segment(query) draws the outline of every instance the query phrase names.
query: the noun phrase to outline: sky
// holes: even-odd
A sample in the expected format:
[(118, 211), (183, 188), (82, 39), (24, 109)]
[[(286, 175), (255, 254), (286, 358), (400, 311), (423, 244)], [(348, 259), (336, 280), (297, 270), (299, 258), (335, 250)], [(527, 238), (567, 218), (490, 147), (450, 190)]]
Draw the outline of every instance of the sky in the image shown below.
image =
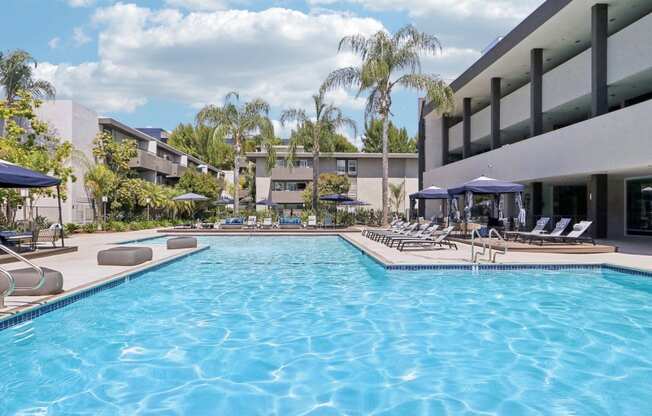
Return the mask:
[[(394, 31), (407, 24), (413, 24), (420, 30), (437, 36), (444, 48), (439, 55), (422, 57), (422, 72), (438, 75), (449, 83), (481, 56), (481, 51), (498, 37), (504, 35), (544, 1), (537, 0), (124, 0), (2, 0), (3, 23), (0, 27), (0, 50), (25, 49), (39, 61), (36, 76), (54, 83), (59, 99), (73, 99), (105, 116), (111, 116), (133, 127), (160, 127), (171, 130), (179, 123), (192, 122), (198, 110), (205, 104), (221, 104), (227, 92), (238, 91), (244, 101), (258, 96), (270, 104), (277, 136), (288, 137), (292, 126), (282, 126), (277, 121), (281, 111), (288, 108), (306, 108), (312, 112), (312, 97), (331, 70), (360, 63), (351, 53), (337, 51), (338, 42), (344, 36), (352, 34), (370, 35), (380, 30)], [(363, 129), (364, 97), (356, 97), (356, 91), (334, 90), (327, 97), (358, 123), (357, 137), (350, 131), (342, 132), (359, 147)], [(395, 91), (393, 99), (393, 122), (416, 135), (418, 92)]]

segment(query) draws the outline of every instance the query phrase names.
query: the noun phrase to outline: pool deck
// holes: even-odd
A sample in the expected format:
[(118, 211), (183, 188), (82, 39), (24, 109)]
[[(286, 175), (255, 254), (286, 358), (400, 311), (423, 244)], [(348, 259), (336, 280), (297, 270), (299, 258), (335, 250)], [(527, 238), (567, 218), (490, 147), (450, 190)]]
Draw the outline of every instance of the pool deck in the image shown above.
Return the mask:
[[(33, 260), (37, 265), (61, 271), (64, 276), (64, 293), (53, 296), (12, 296), (5, 299), (6, 308), (0, 309), (0, 319), (42, 304), (51, 302), (105, 282), (130, 274), (193, 252), (200, 249), (167, 250), (165, 246), (148, 244), (147, 240), (141, 241), (139, 245), (153, 247), (153, 260), (140, 265), (131, 267), (113, 266), (98, 266), (96, 257), (99, 250), (112, 247), (121, 242), (153, 238), (163, 236), (155, 229), (135, 232), (76, 235), (67, 240), (68, 245), (79, 247), (77, 251)], [(326, 232), (320, 231), (313, 233), (293, 233), (289, 230), (274, 233), (273, 235), (313, 235), (338, 234), (385, 265), (471, 265), (471, 246), (458, 243), (458, 250), (446, 249), (413, 250), (401, 252), (362, 236), (359, 231), (349, 232)], [(652, 271), (652, 251), (648, 254), (644, 251), (632, 250), (632, 254), (617, 252), (594, 254), (566, 254), (538, 253), (513, 251), (497, 257), (497, 262), (501, 264), (610, 264), (622, 267), (648, 271)], [(11, 263), (3, 267), (10, 270), (25, 267), (20, 263)], [(230, 235), (263, 235), (256, 233), (244, 233), (230, 233)], [(226, 233), (212, 234), (225, 235)]]

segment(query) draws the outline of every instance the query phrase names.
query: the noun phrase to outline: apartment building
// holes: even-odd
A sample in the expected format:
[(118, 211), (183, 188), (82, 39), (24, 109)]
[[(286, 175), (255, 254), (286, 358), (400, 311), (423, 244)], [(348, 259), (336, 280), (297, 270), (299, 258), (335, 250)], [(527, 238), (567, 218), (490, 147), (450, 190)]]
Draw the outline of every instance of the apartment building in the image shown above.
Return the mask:
[[(532, 221), (542, 216), (591, 219), (594, 237), (618, 239), (633, 236), (652, 237), (652, 63), (652, 0), (614, 0), (598, 2), (587, 0), (547, 0), (450, 84), (455, 93), (456, 110), (448, 114), (441, 114), (430, 104), (419, 101), (420, 182), (422, 187), (434, 185), (449, 188), (481, 175), (527, 184), (524, 200)], [(431, 201), (420, 206), (421, 214), (432, 215), (439, 212), (438, 202)]]
[[(142, 179), (159, 184), (174, 185), (186, 169), (193, 169), (216, 176), (225, 174), (218, 169), (192, 156), (178, 150), (166, 143), (169, 135), (165, 130), (156, 128), (137, 129), (126, 125), (112, 118), (102, 117), (92, 110), (70, 100), (57, 100), (53, 101), (45, 101), (38, 111), (38, 117), (49, 124), (51, 128), (60, 137), (71, 142), (76, 149), (92, 161), (92, 152), (93, 140), (100, 131), (108, 132), (117, 140), (131, 139), (137, 142), (137, 155), (130, 163), (130, 167)], [(73, 166), (78, 180), (68, 185), (68, 197), (62, 207), (64, 222), (84, 223), (92, 220), (92, 208), (83, 184), (84, 166), (79, 160), (73, 160)], [(56, 201), (42, 198), (37, 204), (39, 215), (56, 218)]]
[[(303, 195), (306, 188), (313, 180), (313, 162), (312, 153), (304, 151), (300, 146), (296, 154), (295, 166), (287, 167), (287, 146), (277, 146), (277, 165), (269, 172), (266, 167), (267, 151), (248, 152), (245, 156), (256, 164), (256, 200), (269, 199), (285, 209), (299, 210), (303, 209)], [(382, 155), (378, 153), (321, 153), (319, 161), (319, 173), (333, 173), (347, 176), (351, 184), (349, 197), (370, 204), (365, 208), (379, 210), (382, 206)], [(389, 157), (389, 182), (399, 185), (403, 183), (405, 194), (399, 210), (404, 211), (409, 208), (409, 194), (417, 191), (418, 158), (417, 154), (407, 153), (391, 153)]]

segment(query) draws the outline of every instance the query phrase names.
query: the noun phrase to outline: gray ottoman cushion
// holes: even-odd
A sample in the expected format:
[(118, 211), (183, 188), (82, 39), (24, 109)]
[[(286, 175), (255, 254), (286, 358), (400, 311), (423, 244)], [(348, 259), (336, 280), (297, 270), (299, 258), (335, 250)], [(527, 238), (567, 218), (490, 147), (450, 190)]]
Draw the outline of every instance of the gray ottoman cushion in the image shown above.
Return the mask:
[(97, 255), (98, 264), (101, 265), (126, 266), (130, 266), (137, 265), (152, 260), (153, 254), (151, 247), (136, 247), (132, 246), (130, 247), (124, 246), (126, 247), (117, 247), (99, 251)]
[(171, 238), (167, 240), (167, 249), (178, 249), (197, 248), (197, 242), (196, 238), (192, 237), (188, 237), (182, 236), (184, 237), (177, 237)]
[[(31, 268), (18, 269), (8, 271), (15, 280), (16, 288), (12, 295), (17, 296), (34, 296), (53, 295), (63, 292), (63, 275), (58, 271), (43, 267), (42, 269), (45, 275), (45, 283), (40, 289), (27, 289), (37, 285), (40, 276), (37, 271)], [(4, 276), (0, 276), (0, 293), (4, 292), (8, 287), (9, 283)]]

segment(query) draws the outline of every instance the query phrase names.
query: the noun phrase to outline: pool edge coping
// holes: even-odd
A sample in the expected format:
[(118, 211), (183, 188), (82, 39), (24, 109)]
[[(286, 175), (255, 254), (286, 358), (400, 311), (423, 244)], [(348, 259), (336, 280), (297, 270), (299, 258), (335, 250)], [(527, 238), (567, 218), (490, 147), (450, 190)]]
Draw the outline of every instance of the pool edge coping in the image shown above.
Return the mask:
[(73, 303), (91, 296), (95, 294), (115, 287), (139, 277), (143, 274), (174, 261), (202, 252), (209, 249), (210, 245), (205, 245), (177, 254), (154, 261), (148, 264), (143, 265), (84, 284), (71, 289), (63, 293), (49, 296), (34, 302), (33, 304), (21, 306), (2, 312), (5, 316), (0, 317), (0, 331), (7, 329)]

